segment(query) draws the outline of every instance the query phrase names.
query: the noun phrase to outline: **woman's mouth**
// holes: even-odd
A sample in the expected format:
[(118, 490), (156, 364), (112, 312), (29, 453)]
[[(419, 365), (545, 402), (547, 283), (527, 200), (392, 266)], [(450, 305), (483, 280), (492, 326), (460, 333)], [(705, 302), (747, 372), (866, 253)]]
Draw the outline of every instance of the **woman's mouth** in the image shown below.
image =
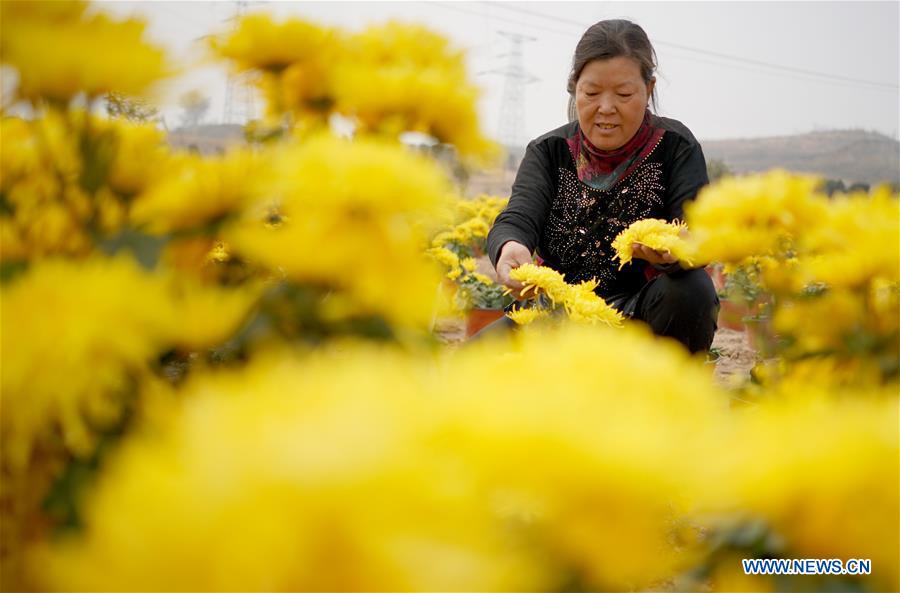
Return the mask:
[(613, 129), (618, 126), (614, 124), (609, 124), (599, 123), (595, 125), (603, 130), (609, 130)]

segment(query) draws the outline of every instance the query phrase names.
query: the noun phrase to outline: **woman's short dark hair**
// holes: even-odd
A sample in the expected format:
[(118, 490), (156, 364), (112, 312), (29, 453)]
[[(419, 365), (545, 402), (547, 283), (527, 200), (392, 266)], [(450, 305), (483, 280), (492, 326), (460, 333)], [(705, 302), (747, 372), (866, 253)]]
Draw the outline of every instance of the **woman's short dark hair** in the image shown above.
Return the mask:
[[(602, 20), (588, 28), (579, 41), (574, 52), (572, 68), (568, 81), (567, 90), (574, 98), (576, 83), (583, 69), (590, 61), (601, 59), (609, 59), (617, 57), (630, 57), (638, 62), (643, 80), (648, 84), (653, 78), (657, 64), (655, 51), (645, 31), (637, 24), (624, 19)], [(654, 87), (651, 98), (652, 105), (656, 108), (656, 91)]]

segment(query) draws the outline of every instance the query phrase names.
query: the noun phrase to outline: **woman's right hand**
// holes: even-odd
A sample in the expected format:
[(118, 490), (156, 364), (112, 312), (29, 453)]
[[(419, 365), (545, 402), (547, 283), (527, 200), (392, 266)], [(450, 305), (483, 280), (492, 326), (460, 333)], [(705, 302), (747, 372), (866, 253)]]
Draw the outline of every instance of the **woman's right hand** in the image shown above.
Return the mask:
[(520, 265), (533, 262), (531, 251), (526, 247), (520, 243), (513, 241), (507, 241), (502, 247), (497, 263), (496, 270), (500, 282), (508, 288), (512, 290), (512, 295), (518, 300), (522, 300), (534, 295), (524, 294), (520, 294), (524, 284), (511, 278), (509, 273)]

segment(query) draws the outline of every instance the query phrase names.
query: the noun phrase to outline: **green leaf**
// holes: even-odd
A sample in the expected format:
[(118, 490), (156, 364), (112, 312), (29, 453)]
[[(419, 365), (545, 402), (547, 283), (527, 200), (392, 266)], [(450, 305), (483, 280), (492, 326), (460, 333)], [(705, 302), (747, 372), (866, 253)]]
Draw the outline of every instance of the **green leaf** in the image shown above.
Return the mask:
[(97, 244), (99, 249), (105, 254), (114, 255), (124, 250), (131, 251), (137, 261), (147, 269), (155, 268), (160, 258), (162, 250), (168, 242), (169, 238), (167, 235), (157, 236), (145, 234), (130, 228), (126, 228), (115, 235), (99, 240)]

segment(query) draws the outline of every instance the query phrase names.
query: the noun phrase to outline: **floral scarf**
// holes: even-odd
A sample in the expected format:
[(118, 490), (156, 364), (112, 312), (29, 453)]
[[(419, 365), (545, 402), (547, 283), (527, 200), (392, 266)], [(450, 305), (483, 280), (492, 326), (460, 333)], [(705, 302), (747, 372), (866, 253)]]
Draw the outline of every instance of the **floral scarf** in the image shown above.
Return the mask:
[(631, 140), (621, 147), (611, 151), (600, 150), (593, 145), (583, 133), (579, 125), (574, 136), (568, 138), (567, 142), (575, 163), (579, 180), (589, 186), (604, 192), (629, 175), (657, 145), (665, 130), (653, 126), (651, 122), (651, 113), (647, 110), (641, 125)]

